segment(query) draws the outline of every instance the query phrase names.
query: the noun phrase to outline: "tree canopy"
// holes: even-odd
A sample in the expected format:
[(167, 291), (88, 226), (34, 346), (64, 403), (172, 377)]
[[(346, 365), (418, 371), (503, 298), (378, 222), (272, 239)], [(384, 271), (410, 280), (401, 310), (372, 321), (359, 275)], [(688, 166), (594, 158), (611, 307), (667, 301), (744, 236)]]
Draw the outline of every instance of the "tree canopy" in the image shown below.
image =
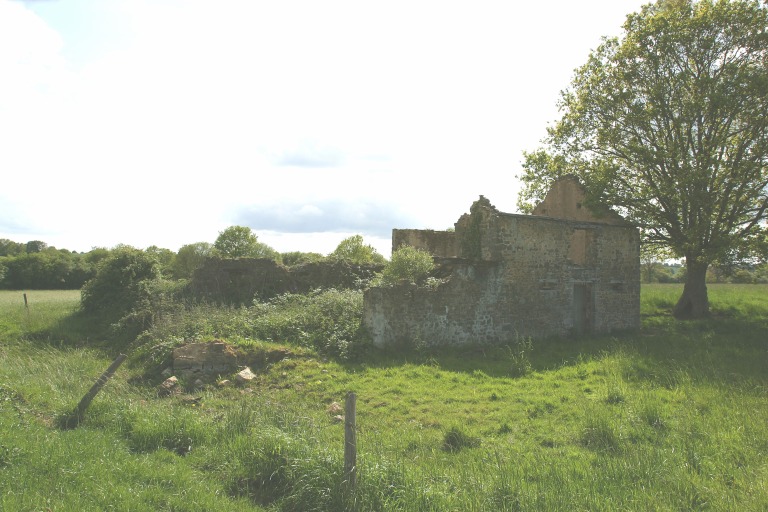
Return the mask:
[(189, 278), (193, 276), (195, 270), (201, 266), (205, 260), (213, 255), (214, 249), (212, 244), (205, 242), (196, 242), (198, 243), (187, 244), (181, 247), (178, 251), (175, 259), (173, 263), (173, 273), (175, 277), (185, 278)]
[(214, 247), (220, 255), (226, 258), (260, 258), (279, 259), (279, 253), (266, 244), (259, 242), (257, 237), (250, 228), (243, 226), (231, 226), (220, 232), (215, 242)]
[(552, 181), (563, 174), (576, 174), (585, 186), (593, 207), (599, 204), (611, 205), (640, 227), (644, 241), (667, 249), (676, 257), (684, 258), (687, 270), (684, 291), (673, 312), (680, 318), (707, 316), (709, 307), (705, 279), (708, 265), (754, 250), (756, 239), (764, 238), (768, 189), (768, 8), (757, 0), (661, 0), (627, 16), (622, 38), (605, 39), (576, 72), (569, 87), (560, 94), (559, 109), (563, 116), (549, 129), (542, 148), (524, 155), (520, 206), (527, 207), (542, 197)]
[(363, 237), (358, 234), (347, 238), (341, 241), (334, 251), (328, 255), (329, 260), (343, 261), (356, 264), (383, 263), (387, 260), (372, 246), (364, 243)]

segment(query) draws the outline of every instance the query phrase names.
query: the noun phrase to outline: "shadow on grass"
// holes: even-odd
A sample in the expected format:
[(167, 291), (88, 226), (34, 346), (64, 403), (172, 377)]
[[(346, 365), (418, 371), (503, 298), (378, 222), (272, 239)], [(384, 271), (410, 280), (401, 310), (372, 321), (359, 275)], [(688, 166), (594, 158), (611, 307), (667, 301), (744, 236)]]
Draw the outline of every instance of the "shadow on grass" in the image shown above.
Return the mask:
[[(534, 340), (530, 352), (526, 353), (531, 372), (547, 372), (622, 353), (631, 355), (632, 362), (626, 370), (627, 378), (641, 380), (656, 381), (660, 384), (673, 383), (683, 372), (693, 381), (732, 383), (765, 382), (768, 378), (765, 370), (768, 366), (768, 321), (761, 315), (745, 315), (743, 310), (723, 310), (715, 309), (710, 319), (679, 321), (666, 313), (646, 316), (641, 330), (605, 336), (588, 336)], [(488, 376), (500, 378), (522, 376), (516, 373), (513, 357), (515, 343), (502, 346), (479, 345), (458, 347), (430, 347), (419, 350), (411, 346), (394, 347), (383, 350), (371, 350), (362, 361), (342, 363), (349, 371), (358, 371), (367, 368), (389, 368), (408, 364), (434, 366), (447, 371), (471, 373), (481, 368)]]

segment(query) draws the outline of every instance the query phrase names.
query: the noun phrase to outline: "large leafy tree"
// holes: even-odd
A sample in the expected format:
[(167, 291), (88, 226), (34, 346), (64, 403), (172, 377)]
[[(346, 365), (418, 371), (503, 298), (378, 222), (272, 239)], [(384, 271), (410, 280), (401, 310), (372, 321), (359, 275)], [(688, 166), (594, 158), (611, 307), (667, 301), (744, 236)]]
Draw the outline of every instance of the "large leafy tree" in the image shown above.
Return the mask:
[(359, 234), (348, 237), (341, 241), (334, 251), (328, 255), (328, 259), (335, 261), (343, 261), (360, 265), (376, 263), (384, 263), (386, 260), (373, 246), (365, 243), (363, 237)]
[(202, 266), (205, 260), (214, 255), (214, 249), (212, 244), (205, 242), (196, 242), (198, 243), (189, 244), (182, 246), (178, 251), (174, 260), (173, 267), (173, 273), (175, 277), (184, 278), (191, 278), (195, 270)]
[(250, 228), (243, 226), (231, 226), (220, 232), (214, 244), (214, 247), (220, 255), (226, 258), (265, 258), (279, 260), (279, 253), (266, 244), (259, 242), (257, 237)]
[(754, 247), (754, 239), (764, 237), (768, 197), (768, 8), (756, 0), (660, 0), (627, 17), (622, 38), (605, 39), (581, 68), (577, 69), (569, 88), (562, 92), (559, 106), (562, 118), (549, 128), (544, 148), (525, 154), (521, 206), (540, 199), (552, 180), (568, 172), (581, 177), (593, 205), (612, 204), (641, 228), (645, 242), (667, 248), (675, 256), (684, 258), (687, 269), (684, 291), (673, 311), (679, 319), (706, 316), (709, 309), (705, 277), (709, 265), (738, 255)]

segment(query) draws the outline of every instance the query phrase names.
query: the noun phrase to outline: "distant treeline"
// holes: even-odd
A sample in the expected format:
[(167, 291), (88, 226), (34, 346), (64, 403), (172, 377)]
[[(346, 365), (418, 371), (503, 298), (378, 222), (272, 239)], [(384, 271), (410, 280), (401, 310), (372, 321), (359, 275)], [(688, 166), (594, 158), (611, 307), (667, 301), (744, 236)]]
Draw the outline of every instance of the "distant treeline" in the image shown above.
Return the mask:
[[(241, 257), (271, 259), (288, 267), (327, 260), (340, 260), (358, 264), (383, 263), (387, 260), (371, 246), (365, 244), (362, 235), (355, 235), (344, 240), (328, 255), (299, 251), (280, 253), (259, 241), (249, 228), (234, 226), (221, 232), (215, 243), (200, 242), (184, 245), (176, 252), (155, 246), (148, 247), (142, 251), (154, 259), (162, 276), (167, 279), (189, 279), (208, 257), (228, 258)], [(94, 248), (90, 251), (81, 253), (55, 248), (41, 241), (32, 241), (20, 243), (0, 238), (0, 289), (80, 289), (87, 281), (95, 276), (100, 263), (127, 246), (121, 245), (111, 248)], [(768, 283), (768, 262), (755, 262), (751, 264), (712, 265), (707, 274), (707, 283)], [(651, 259), (644, 259), (641, 264), (641, 280), (645, 283), (684, 283), (686, 270), (684, 266), (667, 264)]]
[[(706, 283), (761, 284), (768, 284), (768, 263), (742, 263), (741, 264), (719, 265), (713, 265), (707, 270)], [(662, 263), (657, 261), (643, 261), (641, 265), (641, 283), (684, 283), (686, 272), (685, 266)]]
[(24, 244), (5, 239), (0, 239), (0, 289), (80, 289), (86, 281), (94, 276), (98, 263), (109, 255), (110, 251), (102, 248), (94, 249), (87, 253), (79, 253), (52, 247), (41, 241), (31, 241)]
[[(357, 264), (380, 263), (387, 261), (372, 246), (365, 244), (361, 235), (355, 235), (342, 241), (336, 249), (326, 256), (310, 252), (292, 252), (280, 253), (258, 240), (249, 227), (233, 226), (222, 231), (214, 243), (200, 242), (184, 245), (176, 252), (155, 245), (140, 251), (151, 256), (164, 279), (190, 279), (195, 271), (208, 258), (267, 258), (290, 267), (301, 264), (326, 260), (342, 260)], [(20, 290), (25, 289), (80, 289), (89, 280), (95, 276), (100, 264), (122, 249), (129, 246), (121, 245), (111, 248), (94, 248), (90, 251), (81, 253), (64, 249), (58, 249), (41, 241), (17, 242), (7, 239), (0, 239), (0, 289)]]

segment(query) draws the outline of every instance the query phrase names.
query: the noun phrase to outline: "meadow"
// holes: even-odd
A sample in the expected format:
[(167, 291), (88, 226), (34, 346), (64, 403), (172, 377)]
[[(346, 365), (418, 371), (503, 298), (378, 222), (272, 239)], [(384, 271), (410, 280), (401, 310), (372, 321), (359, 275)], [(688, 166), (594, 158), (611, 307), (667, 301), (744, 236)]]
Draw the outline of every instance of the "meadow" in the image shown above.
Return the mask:
[[(680, 292), (680, 285), (647, 285), (642, 288), (642, 330), (612, 336), (543, 340), (511, 340), (509, 346), (370, 351), (351, 359), (329, 356), (308, 345), (289, 344), (254, 328), (253, 309), (209, 307), (184, 320), (184, 328), (163, 325), (143, 337), (140, 344), (116, 346), (77, 313), (79, 292), (29, 292), (26, 308), (20, 292), (0, 292), (0, 511), (162, 510), (380, 511), (567, 511), (669, 510), (760, 511), (768, 509), (768, 285), (709, 285), (713, 318), (683, 323), (668, 314)], [(170, 347), (179, 341), (177, 333), (203, 342), (218, 337), (254, 350), (290, 349), (291, 357), (257, 370), (257, 379), (246, 387), (191, 389), (181, 396), (160, 398), (155, 390)], [(357, 393), (358, 481), (355, 490), (344, 485), (343, 460), (344, 425), (334, 420), (331, 403), (342, 403), (348, 391)], [(84, 422), (75, 429), (62, 428), (61, 421), (120, 350), (131, 356), (92, 403)]]

